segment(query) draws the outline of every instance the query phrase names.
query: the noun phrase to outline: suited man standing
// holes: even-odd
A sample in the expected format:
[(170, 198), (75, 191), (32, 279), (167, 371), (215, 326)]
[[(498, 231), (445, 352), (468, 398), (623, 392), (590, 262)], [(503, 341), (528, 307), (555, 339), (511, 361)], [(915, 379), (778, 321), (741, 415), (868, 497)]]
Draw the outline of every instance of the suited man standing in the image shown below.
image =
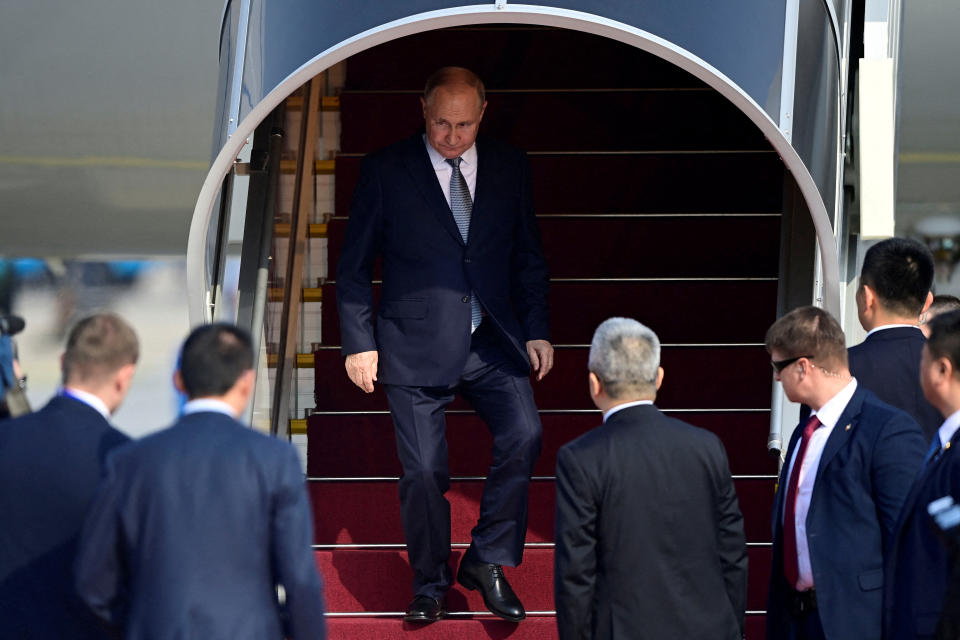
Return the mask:
[(953, 311), (936, 317), (930, 321), (930, 336), (923, 349), (920, 369), (922, 386), (927, 399), (947, 418), (939, 428), (903, 508), (887, 565), (888, 579), (885, 592), (885, 637), (889, 640), (932, 638), (937, 629), (937, 622), (944, 608), (951, 568), (955, 565), (942, 541), (935, 535), (927, 509), (929, 503), (947, 495), (960, 500), (960, 459), (957, 455), (960, 439), (960, 311)]
[(934, 275), (934, 261), (928, 248), (914, 239), (890, 238), (874, 245), (866, 253), (855, 298), (861, 325), (868, 332), (864, 342), (849, 349), (849, 368), (854, 377), (883, 401), (907, 412), (919, 423), (929, 442), (944, 418), (925, 398), (919, 383), (919, 363), (925, 338), (919, 326), (921, 316), (934, 300), (931, 291)]
[(925, 437), (916, 422), (902, 411), (884, 403), (849, 374), (844, 334), (835, 319), (822, 309), (802, 306), (777, 320), (766, 333), (766, 344), (774, 371), (789, 400), (811, 406), (813, 415), (793, 432), (781, 473), (773, 511), (773, 556), (767, 619), (767, 637), (773, 640), (797, 638), (803, 640), (856, 638), (862, 640), (881, 639), (884, 553), (891, 541), (900, 510), (926, 451)]
[(658, 336), (633, 319), (611, 318), (602, 323), (594, 334), (588, 359), (589, 392), (594, 403), (603, 413), (603, 425), (563, 446), (558, 453), (555, 572), (555, 597), (559, 638), (565, 640), (692, 638), (739, 639), (743, 636), (747, 578), (747, 559), (743, 521), (724, 449), (716, 435), (663, 415), (652, 403), (663, 380)]
[[(253, 352), (249, 335), (233, 326), (215, 324), (195, 328), (183, 345), (174, 383), (189, 397), (180, 419), (167, 429), (116, 450), (107, 460), (107, 471), (83, 530), (76, 566), (76, 588), (84, 602), (101, 618), (122, 628), (126, 640), (190, 638), (245, 640), (324, 639), (322, 588), (311, 548), (313, 529), (303, 475), (293, 446), (254, 431), (235, 420), (245, 409), (254, 387)], [(283, 586), (285, 601), (279, 602), (277, 586)]]
[(93, 639), (109, 637), (107, 629), (87, 611), (74, 593), (72, 569), (81, 528), (102, 473), (104, 457), (110, 451), (130, 439), (110, 425), (110, 416), (122, 403), (130, 387), (139, 353), (138, 340), (132, 328), (117, 315), (107, 313), (90, 316), (78, 322), (70, 331), (62, 359), (63, 389), (40, 410), (0, 424), (0, 621), (0, 638), (50, 638)]
[[(521, 561), (526, 530), (529, 477), (540, 451), (541, 427), (529, 379), (531, 368), (541, 380), (553, 366), (553, 349), (548, 341), (547, 272), (532, 206), (528, 163), (523, 153), (498, 141), (476, 137), (486, 106), (483, 84), (477, 76), (464, 68), (446, 67), (429, 77), (421, 103), (426, 131), (366, 157), (353, 198), (343, 251), (337, 269), (337, 296), (345, 366), (350, 379), (366, 392), (373, 392), (373, 382), (383, 383), (392, 415), (403, 474), (399, 484), (402, 518), (413, 575), (414, 598), (405, 615), (407, 621), (431, 622), (445, 616), (444, 597), (454, 578), (448, 565), (450, 549), (449, 476), (444, 410), (460, 392), (486, 422), (493, 436), (493, 461), (485, 482), (479, 518), (456, 578), (466, 589), (479, 589), (489, 610), (506, 620), (520, 621), (526, 612), (502, 573), (502, 565), (517, 566)], [(371, 282), (375, 258), (382, 258), (382, 297), (375, 315)]]

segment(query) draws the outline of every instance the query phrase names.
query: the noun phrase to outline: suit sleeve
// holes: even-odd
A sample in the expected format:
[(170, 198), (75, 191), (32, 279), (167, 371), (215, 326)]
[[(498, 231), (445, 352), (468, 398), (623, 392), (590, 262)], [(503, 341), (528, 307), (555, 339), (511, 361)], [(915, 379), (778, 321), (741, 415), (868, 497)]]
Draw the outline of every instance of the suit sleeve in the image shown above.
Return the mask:
[(556, 477), (557, 503), (555, 533), (556, 542), (555, 557), (555, 603), (559, 636), (560, 640), (587, 640), (592, 637), (592, 616), (597, 567), (596, 549), (597, 541), (597, 506), (586, 478), (573, 452), (564, 446), (558, 453)]
[(121, 512), (121, 489), (125, 483), (117, 476), (114, 456), (107, 456), (106, 472), (95, 496), (81, 533), (74, 569), (75, 588), (81, 600), (101, 619), (112, 625), (121, 625), (125, 616), (127, 579), (123, 554), (123, 538)]
[(382, 189), (375, 162), (369, 156), (363, 163), (359, 180), (354, 192), (341, 255), (337, 267), (336, 279), (337, 301), (341, 331), (342, 353), (346, 355), (377, 349), (374, 333), (373, 312), (372, 268), (382, 246)]
[(286, 634), (291, 640), (322, 640), (326, 637), (324, 611), (323, 588), (311, 546), (313, 528), (310, 507), (300, 463), (292, 446), (285, 445), (286, 454), (281, 458), (280, 481), (274, 498), (273, 519), (271, 525), (272, 555), (277, 583), (283, 586), (286, 596), (285, 602)]
[(513, 305), (524, 334), (525, 340), (549, 339), (548, 289), (549, 281), (548, 271), (542, 248), (540, 233), (534, 212), (529, 162), (524, 154), (520, 162), (520, 198), (522, 209), (515, 232), (515, 245), (512, 260), (512, 283), (511, 292)]
[(871, 469), (874, 500), (883, 535), (885, 549), (892, 540), (902, 507), (926, 455), (927, 445), (925, 437), (919, 426), (912, 418), (902, 411), (897, 411), (895, 415), (885, 424), (874, 446)]
[(744, 631), (747, 589), (747, 569), (748, 562), (743, 517), (738, 504), (738, 500), (725, 451), (719, 440), (715, 440), (716, 452), (715, 468), (717, 489), (717, 501), (718, 545), (723, 576), (728, 598), (738, 619), (742, 636)]

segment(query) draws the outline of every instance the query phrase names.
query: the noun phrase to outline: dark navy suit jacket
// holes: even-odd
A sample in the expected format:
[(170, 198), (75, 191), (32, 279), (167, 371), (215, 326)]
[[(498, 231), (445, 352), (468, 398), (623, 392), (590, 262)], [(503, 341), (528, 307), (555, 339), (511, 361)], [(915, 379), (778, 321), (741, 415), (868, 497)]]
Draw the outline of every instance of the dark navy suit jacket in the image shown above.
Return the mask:
[(918, 328), (908, 327), (894, 327), (879, 331), (869, 336), (860, 344), (848, 349), (849, 369), (858, 382), (870, 390), (881, 400), (910, 414), (920, 425), (929, 443), (942, 423), (944, 418), (924, 397), (919, 380), (921, 352), (926, 339)]
[(89, 506), (102, 475), (103, 461), (109, 450), (128, 441), (128, 437), (115, 429), (95, 409), (73, 398), (58, 395), (39, 411), (0, 424), (0, 638), (87, 639), (108, 637), (106, 628), (80, 602), (73, 589), (73, 565), (78, 539)]
[[(882, 402), (860, 384), (826, 442), (818, 468), (806, 523), (807, 535), (819, 614), (827, 638), (881, 639), (885, 552), (891, 543), (902, 506), (927, 450), (923, 434), (916, 422), (904, 412)], [(767, 620), (767, 637), (771, 640), (788, 640), (795, 637), (787, 604), (788, 584), (783, 573), (782, 539), (784, 503), (789, 465), (785, 464), (782, 469), (773, 512), (774, 543)], [(798, 443), (802, 428), (794, 431), (786, 456), (789, 461)]]
[[(123, 627), (124, 638), (234, 640), (324, 639), (325, 633), (321, 584), (311, 547), (313, 529), (303, 475), (293, 446), (250, 430), (223, 413), (201, 412), (185, 416), (168, 429), (116, 450), (107, 460), (107, 475), (96, 497), (83, 532), (76, 568), (77, 591), (96, 614)], [(285, 587), (285, 606), (278, 603), (276, 585)]]
[(663, 415), (655, 406), (640, 405), (615, 412), (604, 424), (561, 448), (557, 460), (556, 566), (555, 586), (558, 627), (560, 640), (640, 638), (703, 638), (734, 640), (742, 637), (746, 604), (747, 558), (743, 521), (724, 449), (716, 435)]
[(917, 478), (906, 500), (885, 570), (890, 578), (885, 589), (885, 637), (889, 640), (921, 638), (933, 638), (945, 601), (952, 563), (944, 543), (935, 536), (932, 520), (927, 511), (927, 504), (946, 495), (960, 500), (960, 431), (951, 438), (951, 446), (925, 468)]
[[(465, 246), (432, 166), (421, 133), (366, 157), (354, 195), (345, 240), (337, 271), (337, 298), (344, 355), (379, 349), (378, 378), (381, 383), (415, 386), (445, 386), (458, 381), (470, 349), (471, 291), (476, 293), (487, 315), (485, 322), (492, 322), (518, 366), (529, 370), (525, 341), (549, 338), (547, 304), (548, 276), (531, 199), (528, 161), (521, 151), (485, 137), (477, 139), (478, 173), (468, 242)], [(382, 294), (375, 319), (371, 280), (376, 257), (382, 258)]]

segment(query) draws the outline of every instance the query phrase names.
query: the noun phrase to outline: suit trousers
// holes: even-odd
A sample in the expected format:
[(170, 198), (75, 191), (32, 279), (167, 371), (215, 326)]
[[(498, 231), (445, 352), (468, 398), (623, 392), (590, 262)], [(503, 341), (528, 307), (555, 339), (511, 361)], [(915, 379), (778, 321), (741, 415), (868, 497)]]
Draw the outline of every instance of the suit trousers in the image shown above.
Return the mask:
[(384, 385), (395, 428), (398, 456), (404, 471), (399, 483), (402, 519), (410, 563), (414, 571), (413, 588), (415, 594), (441, 599), (452, 583), (452, 571), (448, 564), (451, 540), (450, 504), (444, 495), (450, 486), (445, 411), (457, 393), (461, 394), (485, 422), (493, 437), (492, 463), (484, 485), (478, 522), (471, 532), (472, 541), (466, 555), (473, 561), (515, 566), (521, 562), (527, 525), (529, 480), (540, 451), (542, 430), (527, 371), (520, 370), (514, 358), (510, 358), (492, 323), (484, 322), (475, 331), (471, 339), (471, 350), (459, 380), (453, 385), (442, 387)]

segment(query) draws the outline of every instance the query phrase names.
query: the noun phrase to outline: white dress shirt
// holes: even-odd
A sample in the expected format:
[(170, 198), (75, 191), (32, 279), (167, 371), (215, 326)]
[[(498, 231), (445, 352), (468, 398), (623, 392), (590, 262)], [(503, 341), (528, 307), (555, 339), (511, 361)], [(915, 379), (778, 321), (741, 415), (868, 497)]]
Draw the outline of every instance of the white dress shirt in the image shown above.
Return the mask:
[(81, 390), (65, 386), (62, 390), (63, 395), (66, 395), (93, 408), (102, 415), (105, 419), (109, 421), (111, 417), (111, 412), (104, 402), (98, 396)]
[[(425, 133), (423, 139), (432, 165), (448, 205), (450, 205), (450, 184), (453, 168), (439, 152), (434, 149), (427, 139)], [(475, 194), (477, 179), (477, 160), (478, 156), (475, 143), (461, 155), (460, 170), (467, 184), (472, 201), (475, 200)]]
[(641, 400), (637, 401), (627, 402), (611, 408), (604, 413), (603, 418), (604, 423), (614, 414), (617, 412), (630, 407), (642, 405), (653, 405), (653, 400)]
[(210, 412), (221, 413), (235, 419), (235, 411), (229, 404), (212, 398), (199, 398), (187, 402), (182, 409), (181, 414), (182, 416), (200, 412)]
[(870, 336), (871, 334), (887, 329), (898, 328), (911, 327), (920, 331), (922, 330), (917, 325), (905, 324), (890, 324), (876, 327), (872, 329), (866, 334), (865, 338)]
[(938, 430), (938, 434), (940, 441), (941, 449), (945, 449), (947, 444), (951, 441), (958, 429), (960, 429), (960, 409), (949, 416), (944, 422)]
[[(795, 507), (795, 527), (798, 557), (799, 580), (795, 588), (799, 591), (806, 591), (814, 587), (806, 529), (806, 521), (819, 465), (825, 445), (844, 410), (845, 410), (857, 388), (857, 382), (855, 378), (817, 411), (811, 411), (811, 416), (816, 415), (823, 426), (816, 428), (809, 440), (799, 475)], [(790, 479), (799, 446), (794, 447), (786, 477)], [(783, 526), (790, 526), (785, 521)], [(787, 508), (784, 502), (784, 513)]]

